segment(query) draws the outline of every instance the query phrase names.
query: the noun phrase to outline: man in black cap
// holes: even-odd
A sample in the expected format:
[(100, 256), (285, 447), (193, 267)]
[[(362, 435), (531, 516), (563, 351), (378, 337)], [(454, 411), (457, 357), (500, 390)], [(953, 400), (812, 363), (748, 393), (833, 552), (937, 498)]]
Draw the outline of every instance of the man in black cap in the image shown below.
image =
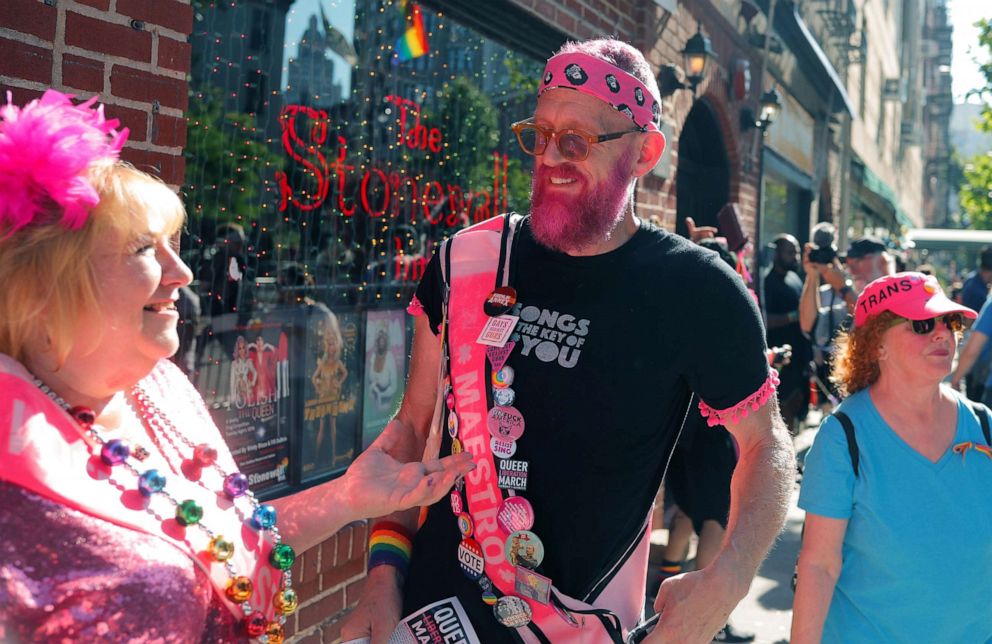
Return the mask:
[(867, 284), (883, 276), (893, 273), (893, 258), (887, 251), (887, 246), (876, 237), (865, 236), (852, 241), (847, 252), (845, 261), (853, 282), (853, 287), (856, 291), (853, 298), (856, 302), (856, 297)]

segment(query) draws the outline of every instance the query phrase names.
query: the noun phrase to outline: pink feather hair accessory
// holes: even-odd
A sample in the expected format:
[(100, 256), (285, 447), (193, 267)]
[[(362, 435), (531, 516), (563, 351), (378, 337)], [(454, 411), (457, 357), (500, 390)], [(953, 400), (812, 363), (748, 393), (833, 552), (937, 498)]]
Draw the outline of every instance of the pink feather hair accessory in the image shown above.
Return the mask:
[(35, 221), (44, 211), (44, 206), (49, 199), (60, 205), (63, 212), (61, 223), (69, 229), (78, 229), (85, 223), (90, 211), (99, 201), (99, 196), (86, 177), (87, 170), (96, 163), (115, 163), (127, 138), (128, 128), (118, 131), (119, 120), (105, 118), (102, 104), (94, 108), (96, 97), (74, 106), (72, 96), (48, 89), (40, 99), (33, 100), (22, 108), (13, 105), (11, 92), (7, 92), (7, 104), (0, 108), (0, 228), (11, 234)]

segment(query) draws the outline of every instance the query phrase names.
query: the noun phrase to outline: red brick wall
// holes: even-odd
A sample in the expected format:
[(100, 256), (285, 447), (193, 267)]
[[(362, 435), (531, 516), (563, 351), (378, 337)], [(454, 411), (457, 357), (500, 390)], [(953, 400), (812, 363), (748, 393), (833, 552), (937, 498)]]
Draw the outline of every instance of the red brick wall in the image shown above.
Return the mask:
[(365, 576), (368, 530), (366, 522), (357, 522), (346, 527), (333, 537), (299, 556), (293, 570), (294, 587), (300, 596), (301, 607), (285, 624), (287, 636), (294, 641), (310, 644), (330, 643), (338, 640), (345, 610), (354, 607), (361, 594)]
[(186, 137), (184, 113), (187, 99), (186, 75), (190, 64), (190, 47), (186, 41), (192, 27), (193, 12), (189, 0), (67, 0), (48, 3), (38, 0), (4, 0), (0, 18), (0, 88), (12, 91), (15, 103), (21, 104), (41, 94), (48, 86), (85, 98), (96, 94), (107, 107), (108, 116), (118, 118), (131, 132), (123, 157), (141, 169), (154, 173), (173, 186), (182, 185), (184, 169), (182, 152)]

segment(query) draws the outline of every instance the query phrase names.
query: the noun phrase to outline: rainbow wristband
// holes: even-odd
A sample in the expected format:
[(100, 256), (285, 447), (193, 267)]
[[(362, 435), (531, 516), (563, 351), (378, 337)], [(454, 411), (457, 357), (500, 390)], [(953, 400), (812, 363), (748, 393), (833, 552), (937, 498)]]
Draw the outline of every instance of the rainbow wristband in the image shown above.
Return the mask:
[(404, 527), (394, 522), (386, 521), (380, 521), (373, 526), (369, 542), (368, 570), (384, 565), (394, 566), (399, 573), (405, 577), (408, 569), (412, 550), (412, 541)]

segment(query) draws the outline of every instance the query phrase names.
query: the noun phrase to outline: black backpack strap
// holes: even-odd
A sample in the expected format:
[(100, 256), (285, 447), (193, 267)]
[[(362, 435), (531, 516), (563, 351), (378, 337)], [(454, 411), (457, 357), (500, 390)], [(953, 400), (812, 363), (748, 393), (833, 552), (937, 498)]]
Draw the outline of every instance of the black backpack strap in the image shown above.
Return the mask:
[(985, 439), (986, 444), (992, 446), (992, 431), (990, 431), (990, 425), (989, 416), (990, 412), (989, 408), (980, 402), (968, 401), (972, 410), (978, 417), (981, 424), (981, 428)]
[(840, 422), (844, 430), (847, 441), (850, 458), (855, 476), (859, 477), (859, 459), (860, 461), (859, 449), (855, 435), (855, 428), (851, 420), (848, 415), (841, 411), (835, 411), (832, 415)]

